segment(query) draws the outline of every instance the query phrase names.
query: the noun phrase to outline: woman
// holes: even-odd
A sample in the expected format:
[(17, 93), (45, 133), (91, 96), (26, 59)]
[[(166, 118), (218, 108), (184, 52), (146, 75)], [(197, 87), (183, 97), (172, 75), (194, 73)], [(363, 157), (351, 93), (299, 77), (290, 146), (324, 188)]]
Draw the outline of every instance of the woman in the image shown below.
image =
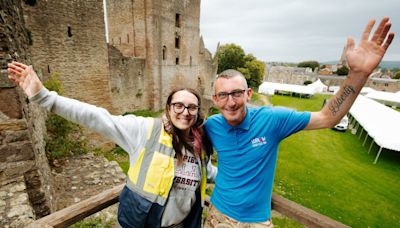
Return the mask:
[(72, 121), (87, 127), (108, 137), (129, 153), (130, 167), (127, 176), (126, 185), (121, 193), (118, 214), (119, 225), (123, 227), (201, 227), (201, 215), (205, 193), (206, 179), (213, 180), (216, 174), (216, 168), (211, 165), (209, 158), (212, 150), (210, 145), (204, 136), (202, 128), (203, 118), (200, 108), (201, 102), (199, 95), (195, 91), (188, 89), (174, 90), (168, 97), (164, 113), (170, 129), (165, 130), (164, 125), (160, 119), (138, 117), (133, 115), (121, 116), (114, 116), (104, 109), (75, 100), (60, 96), (56, 92), (51, 92), (44, 88), (32, 67), (18, 62), (13, 62), (8, 65), (9, 78), (18, 84), (24, 91), (32, 102), (36, 102), (44, 108)]

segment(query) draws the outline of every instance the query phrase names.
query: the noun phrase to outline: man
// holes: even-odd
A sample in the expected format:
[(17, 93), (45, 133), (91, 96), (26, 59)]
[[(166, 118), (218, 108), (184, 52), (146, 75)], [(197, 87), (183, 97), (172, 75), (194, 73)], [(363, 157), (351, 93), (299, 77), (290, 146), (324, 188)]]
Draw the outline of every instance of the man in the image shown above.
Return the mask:
[(206, 130), (218, 155), (218, 174), (216, 178), (216, 183), (211, 200), (212, 204), (205, 227), (272, 227), (270, 210), (273, 181), (276, 163), (278, 146), (281, 140), (301, 130), (309, 130), (334, 127), (348, 111), (373, 70), (378, 66), (395, 34), (389, 32), (391, 25), (388, 18), (383, 18), (371, 39), (369, 37), (375, 21), (371, 20), (365, 28), (358, 48), (354, 48), (354, 40), (348, 37), (346, 54), (350, 72), (339, 91), (329, 103), (318, 112), (299, 112), (282, 108), (261, 107), (257, 108), (246, 107), (246, 103), (251, 99), (252, 91), (247, 85), (246, 80), (240, 72), (233, 70), (227, 70), (219, 74), (214, 84), (215, 93), (212, 100), (222, 114), (211, 116), (206, 123)]

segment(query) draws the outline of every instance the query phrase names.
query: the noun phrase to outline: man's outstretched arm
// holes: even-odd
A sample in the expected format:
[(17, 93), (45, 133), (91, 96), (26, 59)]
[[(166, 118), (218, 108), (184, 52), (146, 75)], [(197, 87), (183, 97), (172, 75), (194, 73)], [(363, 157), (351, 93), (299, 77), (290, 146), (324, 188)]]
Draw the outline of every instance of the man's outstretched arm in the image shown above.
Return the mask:
[(308, 130), (333, 127), (336, 124), (346, 115), (362, 88), (368, 79), (368, 77), (381, 61), (386, 51), (390, 45), (394, 37), (394, 32), (389, 32), (391, 25), (389, 18), (385, 17), (382, 20), (371, 38), (369, 38), (372, 29), (375, 23), (375, 20), (371, 20), (367, 25), (362, 35), (359, 46), (356, 49), (352, 38), (348, 38), (347, 43), (346, 56), (350, 70), (347, 77), (334, 97), (318, 112), (311, 113), (311, 118), (305, 129)]

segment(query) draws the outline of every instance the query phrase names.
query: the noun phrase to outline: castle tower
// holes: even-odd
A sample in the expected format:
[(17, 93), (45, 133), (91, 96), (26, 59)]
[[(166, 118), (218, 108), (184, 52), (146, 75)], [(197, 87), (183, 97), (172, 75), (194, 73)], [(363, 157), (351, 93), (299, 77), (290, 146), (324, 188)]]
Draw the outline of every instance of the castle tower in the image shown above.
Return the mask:
[(347, 44), (346, 44), (343, 49), (339, 62), (339, 63), (341, 66), (345, 66), (348, 67), (347, 59), (346, 54)]
[(145, 63), (143, 71), (146, 90), (144, 96), (148, 107), (157, 110), (161, 108), (165, 102), (167, 96), (172, 89), (178, 87), (204, 88), (204, 83), (208, 84), (209, 79), (216, 69), (212, 64), (211, 54), (206, 50), (202, 44), (199, 28), (200, 16), (200, 0), (172, 0), (168, 1), (156, 0), (109, 0), (107, 3), (107, 14), (109, 30), (109, 43), (119, 49), (124, 56), (129, 56), (137, 58), (143, 58)]

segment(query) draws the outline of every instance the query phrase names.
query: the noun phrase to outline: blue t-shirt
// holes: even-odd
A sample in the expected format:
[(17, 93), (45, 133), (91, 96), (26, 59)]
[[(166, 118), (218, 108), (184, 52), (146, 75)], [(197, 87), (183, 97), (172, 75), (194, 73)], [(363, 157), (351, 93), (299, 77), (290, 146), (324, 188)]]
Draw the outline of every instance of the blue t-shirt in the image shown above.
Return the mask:
[(218, 173), (215, 182), (215, 187), (211, 199), (212, 204), (219, 210), (226, 215), (240, 222), (260, 222), (268, 220), (270, 216), (272, 188), (277, 157), (278, 146), (281, 140), (305, 128), (310, 119), (310, 112), (299, 112), (285, 108), (265, 107), (258, 108), (247, 108), (247, 114), (243, 122), (237, 126), (232, 126), (228, 124), (221, 114), (215, 115), (209, 118), (205, 124), (205, 128), (214, 148), (217, 152), (218, 156)]

